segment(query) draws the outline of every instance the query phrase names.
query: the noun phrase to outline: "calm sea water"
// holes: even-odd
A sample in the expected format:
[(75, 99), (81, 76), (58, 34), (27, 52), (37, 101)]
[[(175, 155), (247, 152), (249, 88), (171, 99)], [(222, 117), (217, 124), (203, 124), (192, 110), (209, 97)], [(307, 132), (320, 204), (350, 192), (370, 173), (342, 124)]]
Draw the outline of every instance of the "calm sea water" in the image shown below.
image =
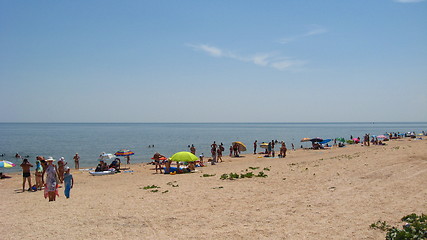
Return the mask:
[[(306, 137), (315, 137), (330, 138), (343, 137), (348, 140), (351, 135), (355, 137), (368, 133), (377, 135), (389, 132), (427, 131), (427, 123), (423, 122), (416, 123), (0, 123), (0, 154), (5, 154), (0, 159), (20, 164), (21, 160), (14, 157), (17, 152), (22, 156), (29, 156), (30, 162), (34, 163), (36, 155), (51, 156), (57, 159), (63, 156), (70, 165), (75, 166), (72, 158), (77, 151), (81, 158), (79, 167), (94, 167), (97, 163), (97, 159), (101, 152), (113, 153), (124, 148), (134, 151), (135, 155), (131, 157), (131, 163), (149, 162), (156, 151), (168, 156), (176, 152), (189, 150), (188, 145), (194, 144), (197, 150), (196, 155), (204, 153), (207, 157), (210, 153), (210, 145), (214, 141), (224, 144), (228, 154), (228, 148), (233, 141), (241, 141), (247, 145), (248, 153), (253, 152), (253, 142), (257, 139), (259, 143), (274, 140), (284, 141), (289, 145), (294, 142), (296, 148), (301, 146), (300, 139)], [(19, 166), (11, 169), (0, 169), (4, 172), (20, 171)], [(154, 148), (148, 146), (154, 144)]]

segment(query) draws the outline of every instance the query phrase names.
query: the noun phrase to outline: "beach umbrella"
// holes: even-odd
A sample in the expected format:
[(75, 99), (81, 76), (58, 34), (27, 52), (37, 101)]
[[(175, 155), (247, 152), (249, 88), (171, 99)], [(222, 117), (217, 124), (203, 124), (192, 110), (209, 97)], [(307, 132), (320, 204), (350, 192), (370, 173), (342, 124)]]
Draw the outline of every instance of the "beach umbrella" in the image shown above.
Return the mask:
[(311, 138), (303, 138), (299, 141), (303, 142), (307, 142), (311, 140)]
[(127, 156), (134, 155), (134, 152), (131, 151), (126, 149), (123, 149), (118, 151), (113, 155), (118, 156)]
[(379, 138), (383, 139), (388, 138), (384, 135), (380, 135), (376, 137)]
[[(165, 157), (160, 157), (159, 160), (167, 160), (167, 158)], [(150, 158), (154, 160), (154, 157)]]
[(16, 165), (13, 163), (9, 161), (3, 160), (1, 160), (0, 163), (0, 167), (7, 168), (15, 167)]
[(99, 160), (106, 160), (114, 158), (114, 155), (110, 153), (106, 153), (104, 152), (100, 155)]
[(315, 142), (321, 142), (324, 140), (321, 138), (313, 138), (308, 141)]
[(343, 138), (336, 138), (337, 141), (341, 142), (345, 142), (345, 139)]
[(324, 144), (329, 142), (333, 139), (326, 139), (322, 141), (321, 140), (320, 144)]
[(192, 152), (183, 151), (182, 152), (178, 152), (171, 156), (170, 160), (172, 161), (183, 162), (193, 162), (198, 160), (198, 157), (191, 153)]
[(262, 148), (267, 149), (268, 147), (268, 143), (261, 143), (260, 146)]
[(239, 151), (246, 151), (247, 149), (245, 145), (246, 144), (241, 143), (243, 142), (235, 141), (237, 142), (232, 142), (232, 144), (233, 146), (237, 144), (239, 149)]

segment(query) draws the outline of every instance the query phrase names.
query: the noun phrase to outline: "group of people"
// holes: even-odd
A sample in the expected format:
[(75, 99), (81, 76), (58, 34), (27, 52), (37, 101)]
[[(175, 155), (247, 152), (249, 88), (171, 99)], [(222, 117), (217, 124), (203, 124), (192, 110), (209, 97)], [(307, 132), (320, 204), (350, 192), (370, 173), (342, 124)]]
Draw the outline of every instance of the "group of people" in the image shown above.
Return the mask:
[[(160, 172), (161, 174), (164, 173), (171, 173), (171, 165), (172, 161), (161, 154), (157, 152), (153, 155), (154, 165), (155, 163), (155, 169), (156, 173)], [(181, 169), (180, 167), (180, 163), (178, 161), (176, 167), (176, 172), (179, 173), (189, 172), (194, 171), (196, 166), (194, 162), (190, 162), (188, 163), (186, 168)], [(203, 166), (203, 160), (200, 164), (200, 166)], [(203, 159), (203, 157), (200, 158)], [(162, 166), (164, 165), (165, 167)]]
[[(214, 165), (218, 162), (223, 162), (222, 155), (223, 157), (223, 153), (225, 150), (223, 143), (221, 141), (220, 145), (217, 145), (215, 140), (211, 145), (211, 155), (212, 157), (211, 164)], [(231, 157), (232, 146), (230, 146), (230, 155)]]
[(240, 146), (239, 144), (235, 142), (235, 143), (231, 145), (229, 149), (230, 151), (229, 156), (232, 157), (232, 156), (236, 157), (240, 157), (241, 151)]
[[(279, 153), (277, 157), (282, 158), (286, 157), (287, 150), (286, 143), (283, 141), (279, 142), (278, 140), (272, 140), (272, 141), (267, 143), (263, 142), (261, 143), (261, 147), (266, 149), (262, 152), (259, 153), (261, 154), (265, 154), (266, 157), (275, 157), (276, 153), (275, 150), (275, 146), (280, 143), (281, 145), (279, 149)], [(257, 154), (257, 150), (258, 142), (256, 139), (253, 144), (254, 152), (252, 153)], [(292, 150), (295, 150), (294, 145), (292, 142), (291, 147), (292, 145)]]
[(108, 170), (114, 169), (114, 171), (119, 172), (120, 172), (120, 170), (121, 160), (119, 158), (115, 158), (109, 165), (102, 159), (99, 160), (99, 163), (95, 169), (95, 172), (110, 171)]
[(70, 191), (74, 184), (74, 180), (69, 167), (62, 156), (58, 161), (58, 165), (53, 164), (55, 160), (51, 157), (46, 159), (41, 156), (37, 156), (36, 161), (35, 178), (36, 184), (32, 186), (31, 179), (31, 169), (33, 166), (26, 157), (20, 165), (23, 172), (23, 180), (22, 191), (24, 192), (26, 189), (25, 185), (28, 181), (28, 191), (35, 191), (44, 189), (45, 195), (44, 193), (45, 198), (49, 198), (49, 201), (55, 201), (57, 196), (59, 196), (58, 192), (59, 184), (64, 182), (64, 194), (68, 199), (70, 196)]

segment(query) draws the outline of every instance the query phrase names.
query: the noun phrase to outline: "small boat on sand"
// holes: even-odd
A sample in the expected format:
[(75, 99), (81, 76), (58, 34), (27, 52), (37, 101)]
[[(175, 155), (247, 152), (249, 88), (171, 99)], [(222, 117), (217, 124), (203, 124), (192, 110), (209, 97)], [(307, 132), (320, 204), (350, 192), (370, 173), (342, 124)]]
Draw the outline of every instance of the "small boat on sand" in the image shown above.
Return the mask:
[(115, 174), (116, 172), (113, 168), (112, 170), (102, 171), (90, 171), (89, 173), (94, 176), (108, 175)]

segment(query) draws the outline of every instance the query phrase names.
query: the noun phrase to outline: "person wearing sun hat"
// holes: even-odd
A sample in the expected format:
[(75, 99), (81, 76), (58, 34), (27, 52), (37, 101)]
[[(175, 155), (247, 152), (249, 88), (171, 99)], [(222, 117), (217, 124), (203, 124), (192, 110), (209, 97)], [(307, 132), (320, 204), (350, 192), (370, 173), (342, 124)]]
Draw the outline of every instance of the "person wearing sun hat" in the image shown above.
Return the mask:
[(47, 164), (48, 163), (46, 171), (45, 190), (45, 199), (48, 195), (50, 201), (55, 201), (56, 199), (58, 185), (57, 182), (57, 170), (56, 165), (52, 164), (55, 160), (51, 157), (50, 157), (46, 159)]

